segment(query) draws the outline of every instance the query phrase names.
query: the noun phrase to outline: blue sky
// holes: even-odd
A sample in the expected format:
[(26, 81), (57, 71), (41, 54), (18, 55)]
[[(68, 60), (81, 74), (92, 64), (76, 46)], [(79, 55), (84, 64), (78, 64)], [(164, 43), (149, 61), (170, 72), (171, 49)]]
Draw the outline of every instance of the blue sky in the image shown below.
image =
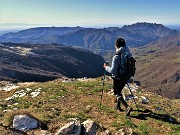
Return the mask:
[(14, 25), (18, 25), (19, 23), (28, 25), (55, 26), (103, 26), (118, 26), (128, 24), (132, 24), (138, 22), (146, 22), (162, 24), (166, 25), (170, 25), (174, 24), (176, 25), (180, 25), (180, 0), (0, 0), (0, 18), (1, 28), (8, 24), (12, 23)]

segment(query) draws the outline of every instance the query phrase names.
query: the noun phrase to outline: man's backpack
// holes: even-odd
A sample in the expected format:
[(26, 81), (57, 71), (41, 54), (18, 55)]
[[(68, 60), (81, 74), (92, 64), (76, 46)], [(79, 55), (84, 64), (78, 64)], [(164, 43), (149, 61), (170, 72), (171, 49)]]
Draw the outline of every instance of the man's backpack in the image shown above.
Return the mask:
[(119, 73), (118, 71), (118, 76), (116, 78), (122, 79), (124, 80), (128, 80), (133, 76), (135, 75), (135, 71), (136, 69), (135, 64), (136, 60), (131, 55), (129, 52), (124, 52), (126, 53), (119, 53), (115, 55), (120, 55), (120, 57), (118, 69)]

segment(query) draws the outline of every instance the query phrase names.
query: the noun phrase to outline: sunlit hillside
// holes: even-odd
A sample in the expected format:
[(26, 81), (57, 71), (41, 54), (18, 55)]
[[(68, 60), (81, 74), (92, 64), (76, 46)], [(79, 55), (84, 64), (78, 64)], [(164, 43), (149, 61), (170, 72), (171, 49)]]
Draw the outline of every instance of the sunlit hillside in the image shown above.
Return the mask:
[[(32, 130), (25, 132), (28, 134), (40, 134), (44, 132), (51, 134), (55, 134), (60, 128), (73, 119), (83, 122), (89, 119), (93, 120), (97, 125), (97, 135), (105, 133), (113, 134), (120, 133), (120, 130), (127, 129), (135, 134), (139, 134), (141, 135), (148, 134), (153, 135), (176, 134), (180, 133), (179, 120), (179, 100), (170, 100), (156, 94), (148, 92), (140, 87), (135, 83), (130, 84), (131, 91), (135, 94), (134, 95), (136, 106), (127, 87), (124, 90), (125, 98), (130, 106), (134, 108), (129, 117), (125, 115), (125, 111), (121, 112), (114, 109), (113, 96), (111, 95), (112, 91), (112, 81), (108, 76), (105, 81), (105, 85), (103, 88), (103, 78), (89, 79), (84, 78), (75, 80), (67, 79), (58, 79), (53, 81), (42, 83), (25, 83), (13, 84), (19, 87), (10, 91), (4, 91), (8, 84), (4, 83), (1, 83), (1, 88), (5, 89), (0, 91), (0, 104), (1, 105), (0, 112), (0, 133), (11, 135), (17, 133), (21, 134), (24, 133), (17, 130), (13, 130), (12, 125), (13, 116), (20, 114), (26, 114), (35, 118), (43, 124), (37, 129)], [(102, 89), (104, 93), (102, 94)]]
[(149, 44), (148, 46), (134, 49), (133, 52), (137, 58), (137, 72), (135, 76), (136, 79), (141, 82), (142, 87), (144, 87), (149, 91), (160, 94), (161, 95), (167, 97), (171, 99), (176, 98), (180, 98), (179, 85), (180, 87), (180, 52), (180, 41), (179, 34), (165, 38), (161, 38), (157, 41)]

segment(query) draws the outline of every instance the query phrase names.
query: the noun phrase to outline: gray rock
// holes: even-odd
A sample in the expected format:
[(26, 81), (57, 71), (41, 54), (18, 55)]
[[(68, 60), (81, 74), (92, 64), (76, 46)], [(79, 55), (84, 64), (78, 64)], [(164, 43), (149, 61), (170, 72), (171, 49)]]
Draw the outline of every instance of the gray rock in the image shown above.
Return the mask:
[(66, 124), (66, 125), (59, 129), (57, 133), (54, 135), (80, 135), (81, 133), (81, 125), (79, 121), (73, 121)]
[(97, 124), (93, 121), (89, 119), (89, 120), (84, 121), (82, 124), (84, 126), (85, 130), (85, 134), (88, 135), (96, 135)]
[(23, 115), (15, 115), (13, 121), (13, 128), (23, 131), (26, 131), (37, 128), (38, 126), (38, 121), (33, 118), (29, 117), (29, 116), (25, 114)]

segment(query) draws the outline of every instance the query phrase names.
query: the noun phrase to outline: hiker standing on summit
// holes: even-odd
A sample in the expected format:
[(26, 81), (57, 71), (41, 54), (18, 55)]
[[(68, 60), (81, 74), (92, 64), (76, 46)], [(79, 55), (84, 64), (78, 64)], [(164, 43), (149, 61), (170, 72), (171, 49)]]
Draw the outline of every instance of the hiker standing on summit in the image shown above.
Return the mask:
[(126, 102), (123, 98), (122, 91), (124, 87), (128, 80), (127, 79), (123, 79), (123, 77), (118, 77), (120, 74), (120, 68), (124, 67), (123, 63), (125, 63), (122, 61), (125, 61), (122, 56), (123, 55), (128, 54), (130, 58), (132, 56), (131, 53), (130, 53), (125, 41), (123, 38), (117, 38), (115, 42), (116, 54), (116, 56), (115, 54), (112, 60), (112, 64), (111, 67), (106, 64), (108, 63), (104, 63), (104, 66), (105, 70), (111, 74), (112, 74), (113, 84), (114, 94), (116, 97), (116, 103), (115, 108), (120, 111), (123, 111), (120, 106), (122, 103), (125, 106), (126, 110), (126, 115), (128, 116), (130, 113), (132, 109)]

